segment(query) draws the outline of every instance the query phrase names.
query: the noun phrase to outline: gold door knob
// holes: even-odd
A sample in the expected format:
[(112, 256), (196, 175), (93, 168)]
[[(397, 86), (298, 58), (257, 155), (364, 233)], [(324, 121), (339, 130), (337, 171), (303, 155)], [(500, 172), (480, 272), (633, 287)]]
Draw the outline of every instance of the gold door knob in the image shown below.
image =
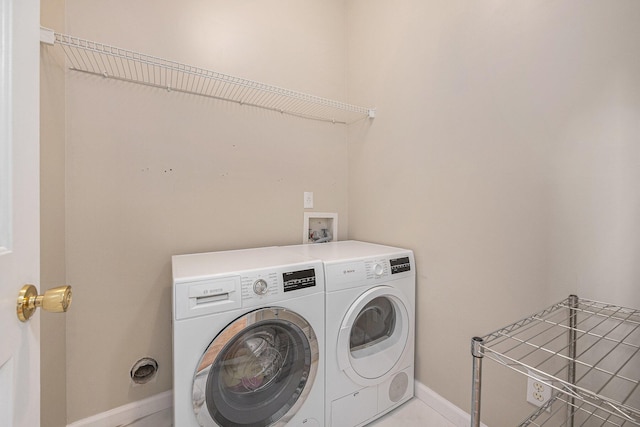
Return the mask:
[(26, 284), (20, 291), (17, 303), (17, 314), (20, 321), (25, 322), (31, 318), (37, 308), (40, 307), (49, 312), (66, 312), (72, 301), (72, 294), (70, 286), (63, 286), (50, 289), (46, 291), (44, 295), (38, 295), (37, 289), (34, 285)]

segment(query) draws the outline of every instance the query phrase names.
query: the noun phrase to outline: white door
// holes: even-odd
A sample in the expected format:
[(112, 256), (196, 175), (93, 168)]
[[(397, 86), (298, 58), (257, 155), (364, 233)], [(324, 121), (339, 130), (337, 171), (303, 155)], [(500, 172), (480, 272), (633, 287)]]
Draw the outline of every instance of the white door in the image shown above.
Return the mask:
[(39, 11), (39, 0), (0, 0), (0, 46), (1, 50), (0, 75), (0, 426), (23, 427), (40, 426), (40, 372), (39, 315), (24, 323), (19, 321), (16, 312), (16, 303), (20, 289), (26, 283), (38, 284), (39, 278)]

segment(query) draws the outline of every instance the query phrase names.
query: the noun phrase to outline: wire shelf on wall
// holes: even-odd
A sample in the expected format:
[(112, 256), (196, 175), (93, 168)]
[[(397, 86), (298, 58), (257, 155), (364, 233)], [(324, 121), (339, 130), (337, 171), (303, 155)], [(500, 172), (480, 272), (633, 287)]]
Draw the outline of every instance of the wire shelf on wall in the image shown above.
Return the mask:
[(278, 112), (294, 116), (340, 124), (349, 124), (362, 119), (375, 117), (375, 109), (358, 106), (225, 74), (132, 51), (51, 31), (43, 28), (41, 32), (41, 39), (44, 43), (61, 45), (72, 70), (163, 89), (219, 99)]

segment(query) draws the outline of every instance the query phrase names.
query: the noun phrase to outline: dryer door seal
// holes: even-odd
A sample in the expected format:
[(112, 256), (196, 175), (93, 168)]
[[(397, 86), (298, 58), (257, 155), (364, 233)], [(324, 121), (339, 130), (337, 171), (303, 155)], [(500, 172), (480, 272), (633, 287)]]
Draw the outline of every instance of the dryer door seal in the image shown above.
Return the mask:
[(260, 308), (231, 322), (211, 343), (201, 358), (193, 382), (193, 406), (199, 423), (203, 426), (229, 425), (238, 426), (283, 426), (293, 417), (305, 400), (313, 384), (317, 372), (319, 355), (316, 335), (308, 322), (298, 314), (283, 308)]
[(368, 290), (359, 297), (351, 306), (344, 317), (338, 336), (338, 362), (341, 369), (355, 382), (361, 385), (366, 386), (377, 384), (388, 378), (405, 354), (409, 337), (413, 336), (413, 330), (409, 309), (410, 305), (401, 291), (389, 286), (380, 286)]

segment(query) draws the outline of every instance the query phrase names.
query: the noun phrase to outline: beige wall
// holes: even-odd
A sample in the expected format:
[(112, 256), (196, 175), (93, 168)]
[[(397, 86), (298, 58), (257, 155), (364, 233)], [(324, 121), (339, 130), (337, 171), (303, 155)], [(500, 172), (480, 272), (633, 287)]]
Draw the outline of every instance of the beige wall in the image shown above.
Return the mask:
[[(67, 315), (67, 358), (68, 422), (171, 389), (171, 254), (297, 243), (302, 242), (303, 191), (314, 191), (316, 211), (339, 213), (339, 238), (347, 236), (347, 127), (285, 116), (269, 111), (71, 72), (67, 76), (67, 152), (66, 156), (67, 226), (67, 279), (74, 288), (74, 307)], [(214, 70), (327, 97), (345, 99), (344, 2), (338, 0), (253, 2), (249, 1), (105, 1), (66, 0), (66, 31), (70, 34)], [(133, 387), (128, 372), (137, 359), (148, 356), (158, 359), (159, 373), (156, 382)]]
[[(65, 242), (65, 110), (64, 57), (61, 51), (41, 46), (41, 82), (40, 86), (41, 126), (40, 130), (41, 140), (41, 216), (41, 291), (66, 283)], [(66, 316), (42, 312), (41, 321), (41, 427), (58, 427), (66, 425)], [(64, 30), (64, 0), (41, 0), (41, 25), (59, 31)]]
[[(469, 411), (471, 376), (470, 337), (489, 332), (576, 291), (583, 297), (638, 305), (640, 190), (639, 112), (640, 88), (639, 29), (640, 3), (633, 1), (506, 2), (353, 0), (348, 2), (348, 75), (350, 102), (378, 105), (378, 115), (370, 129), (351, 128), (349, 138), (349, 237), (405, 246), (415, 249), (418, 276), (417, 309), (417, 376), (420, 381), (465, 410)], [(513, 425), (525, 417), (529, 407), (511, 403), (525, 400), (525, 381), (489, 367), (485, 373), (484, 421), (494, 426)]]

